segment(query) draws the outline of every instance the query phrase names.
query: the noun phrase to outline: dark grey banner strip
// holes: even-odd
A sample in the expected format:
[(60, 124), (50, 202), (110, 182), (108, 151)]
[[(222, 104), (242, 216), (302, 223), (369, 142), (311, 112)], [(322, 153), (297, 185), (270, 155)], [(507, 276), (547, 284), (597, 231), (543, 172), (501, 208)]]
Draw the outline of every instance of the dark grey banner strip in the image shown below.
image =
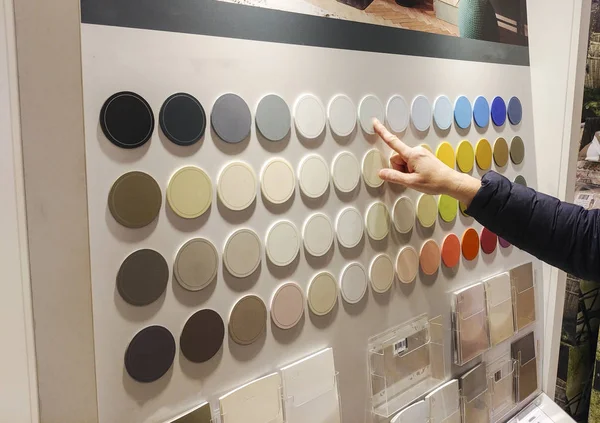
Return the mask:
[(300, 14), (210, 0), (81, 0), (82, 23), (195, 34), (329, 48), (473, 61), (529, 66), (529, 49), (525, 47), (405, 30), (382, 26)]

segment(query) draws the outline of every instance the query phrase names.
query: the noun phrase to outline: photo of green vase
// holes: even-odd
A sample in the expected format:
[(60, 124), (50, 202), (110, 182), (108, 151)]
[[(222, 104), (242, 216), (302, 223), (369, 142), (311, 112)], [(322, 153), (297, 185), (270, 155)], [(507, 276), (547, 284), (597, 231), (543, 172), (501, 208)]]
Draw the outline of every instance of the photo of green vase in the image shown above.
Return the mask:
[(489, 0), (460, 0), (458, 7), (458, 24), (461, 37), (495, 42), (499, 42), (499, 29), (496, 14), (494, 8)]

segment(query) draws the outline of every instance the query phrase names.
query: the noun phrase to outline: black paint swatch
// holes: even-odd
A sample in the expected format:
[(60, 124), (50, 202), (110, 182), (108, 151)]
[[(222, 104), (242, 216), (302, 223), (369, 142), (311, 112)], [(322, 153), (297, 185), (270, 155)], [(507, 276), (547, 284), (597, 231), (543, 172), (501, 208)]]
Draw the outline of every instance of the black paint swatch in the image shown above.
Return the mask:
[(133, 92), (120, 92), (111, 96), (104, 104), (100, 113), (100, 125), (104, 134), (111, 142), (119, 147), (129, 149), (139, 147), (146, 143), (151, 137), (154, 127), (154, 117), (152, 109), (145, 99)]
[(125, 367), (128, 374), (135, 380), (142, 383), (148, 383), (153, 382), (161, 378), (169, 370), (173, 363), (175, 355), (176, 347), (174, 338), (170, 331), (164, 327), (160, 326), (150, 326), (145, 328), (136, 334), (130, 343), (125, 354)]
[(159, 115), (159, 121), (161, 129), (167, 138), (174, 143), (183, 146), (188, 146), (194, 144), (201, 139), (205, 132), (206, 126), (206, 115), (203, 107), (199, 101), (191, 95), (186, 93), (176, 93), (167, 98), (161, 108)]

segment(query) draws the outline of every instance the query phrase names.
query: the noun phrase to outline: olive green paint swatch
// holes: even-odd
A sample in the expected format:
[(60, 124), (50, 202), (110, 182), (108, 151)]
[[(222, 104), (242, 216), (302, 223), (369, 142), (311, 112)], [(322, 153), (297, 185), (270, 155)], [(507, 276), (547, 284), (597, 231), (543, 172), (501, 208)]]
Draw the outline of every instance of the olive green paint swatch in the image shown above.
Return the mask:
[(137, 171), (133, 171), (122, 175), (115, 182), (110, 191), (108, 201), (108, 206), (112, 215), (119, 224), (129, 228), (140, 228), (146, 226), (156, 219), (160, 210), (162, 202), (162, 194), (158, 183), (149, 175), (145, 173)]

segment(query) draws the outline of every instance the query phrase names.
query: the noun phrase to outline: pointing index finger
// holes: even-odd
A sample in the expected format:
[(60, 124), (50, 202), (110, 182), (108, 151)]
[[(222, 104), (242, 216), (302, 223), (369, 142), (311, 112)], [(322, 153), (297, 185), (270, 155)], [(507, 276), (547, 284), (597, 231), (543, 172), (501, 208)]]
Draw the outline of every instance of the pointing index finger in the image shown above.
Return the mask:
[(375, 132), (379, 135), (388, 146), (398, 153), (402, 158), (406, 158), (410, 151), (410, 147), (405, 144), (394, 135), (388, 131), (383, 124), (376, 119), (374, 119), (373, 123)]

